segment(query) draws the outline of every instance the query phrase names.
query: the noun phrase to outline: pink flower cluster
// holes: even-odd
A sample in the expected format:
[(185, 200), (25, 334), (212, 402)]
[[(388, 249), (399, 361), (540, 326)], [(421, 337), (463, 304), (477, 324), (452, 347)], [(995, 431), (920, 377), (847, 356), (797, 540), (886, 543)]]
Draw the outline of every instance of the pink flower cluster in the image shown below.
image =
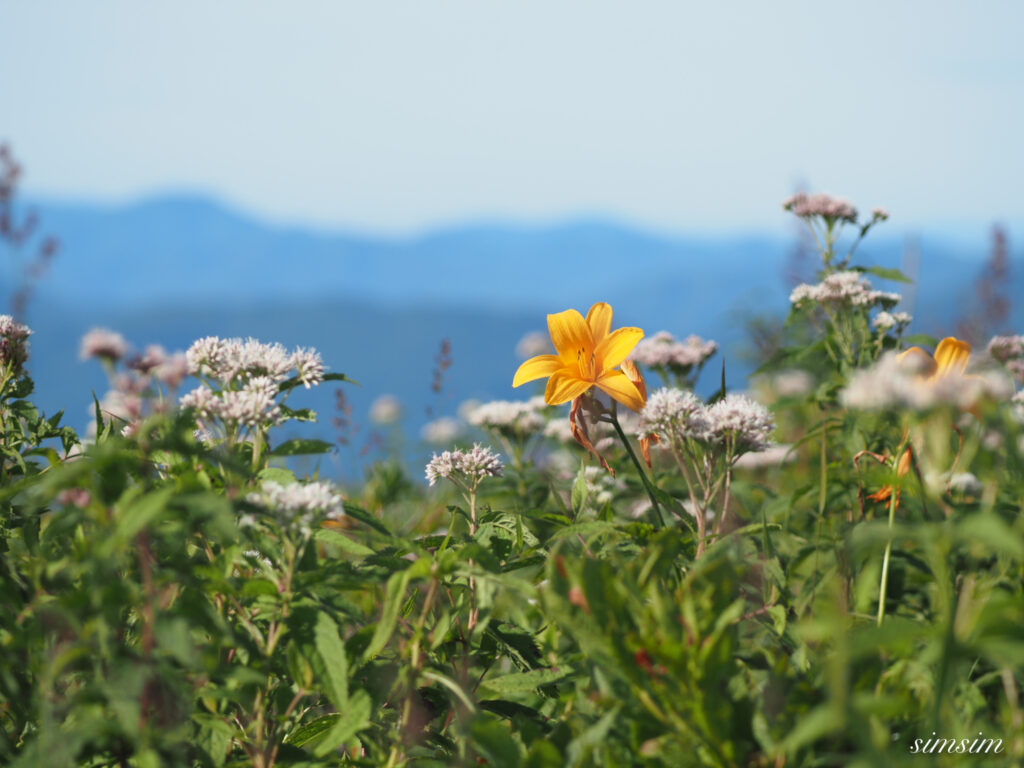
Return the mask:
[[(783, 209), (789, 211), (802, 218), (810, 218), (819, 217), (829, 221), (842, 221), (850, 223), (855, 223), (857, 219), (857, 209), (848, 201), (825, 194), (818, 194), (808, 195), (804, 193), (797, 193), (783, 202)], [(880, 208), (874, 214), (877, 219), (885, 219), (889, 215)]]
[(686, 373), (701, 365), (717, 351), (718, 347), (716, 342), (704, 339), (692, 334), (683, 341), (679, 341), (668, 331), (660, 331), (649, 337), (642, 340), (635, 347), (630, 357), (636, 363), (652, 368), (663, 368), (682, 373)]

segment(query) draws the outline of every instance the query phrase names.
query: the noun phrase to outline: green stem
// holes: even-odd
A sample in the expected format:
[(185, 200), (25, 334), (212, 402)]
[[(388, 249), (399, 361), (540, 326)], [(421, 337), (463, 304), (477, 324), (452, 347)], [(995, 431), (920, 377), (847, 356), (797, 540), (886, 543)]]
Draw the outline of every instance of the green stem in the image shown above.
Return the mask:
[[(884, 552), (879, 591), (879, 601), (877, 617), (877, 625), (881, 626), (885, 616), (885, 608), (888, 572), (892, 545), (891, 531), (894, 525), (894, 519), (898, 496), (898, 478), (893, 485), (889, 501), (888, 528), (890, 535)], [(893, 463), (897, 466), (903, 451), (899, 451)]]
[(665, 528), (665, 523), (660, 506), (658, 502), (652, 485), (647, 475), (637, 457), (617, 418), (617, 414), (613, 410), (611, 413), (611, 421), (620, 439), (625, 447), (639, 474), (647, 492), (661, 527)]

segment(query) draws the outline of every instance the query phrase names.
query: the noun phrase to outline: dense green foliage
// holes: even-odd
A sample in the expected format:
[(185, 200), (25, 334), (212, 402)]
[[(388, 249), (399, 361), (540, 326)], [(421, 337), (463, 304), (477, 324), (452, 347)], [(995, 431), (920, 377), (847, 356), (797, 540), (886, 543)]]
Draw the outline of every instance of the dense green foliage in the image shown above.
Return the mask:
[[(1001, 754), (930, 756), (938, 764), (1013, 764), (1024, 759), (1024, 534), (1021, 424), (1011, 404), (984, 399), (967, 410), (942, 402), (926, 409), (858, 411), (842, 404), (852, 376), (903, 343), (899, 335), (872, 327), (869, 306), (838, 309), (820, 304), (794, 309), (787, 334), (791, 344), (763, 368), (757, 384), (771, 403), (779, 440), (794, 444), (787, 461), (759, 467), (714, 465), (726, 482), (711, 484), (700, 514), (729, 507), (733, 525), (711, 525), (700, 548), (682, 464), (655, 445), (650, 470), (642, 470), (620, 441), (600, 448), (617, 475), (598, 477), (594, 458), (574, 444), (564, 448), (538, 431), (491, 433), (505, 450), (504, 474), (470, 485), (413, 483), (394, 461), (376, 464), (361, 487), (347, 490), (343, 515), (302, 525), (258, 497), (264, 483), (286, 487), (307, 481), (285, 468), (284, 457), (330, 450), (326, 443), (275, 441), (273, 428), (197, 435), (197, 410), (153, 407), (130, 430), (96, 406), (97, 438), (83, 448), (58, 416), (44, 420), (30, 403), (31, 383), (17, 365), (8, 366), (0, 396), (0, 764), (15, 766), (544, 766), (832, 766), (916, 764), (930, 757), (911, 751), (916, 738), (1000, 738)], [(773, 375), (798, 370), (813, 378), (811, 391), (773, 393)], [(570, 450), (578, 472), (560, 474), (549, 456)], [(833, 270), (833, 222), (829, 223), (824, 275)], [(950, 471), (974, 473), (970, 487), (950, 483)], [(899, 471), (897, 459), (912, 446), (913, 471)], [(283, 408), (283, 418), (312, 419), (313, 413)], [(278, 387), (301, 398), (298, 376)], [(565, 410), (545, 409), (546, 419), (565, 420)], [(159, 405), (161, 391), (141, 395)]]

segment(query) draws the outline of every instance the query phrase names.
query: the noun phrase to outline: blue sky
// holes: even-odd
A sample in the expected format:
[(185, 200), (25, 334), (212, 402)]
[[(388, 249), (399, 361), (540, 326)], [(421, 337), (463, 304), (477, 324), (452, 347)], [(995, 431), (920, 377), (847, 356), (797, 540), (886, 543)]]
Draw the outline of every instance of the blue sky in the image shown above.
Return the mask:
[(1021, 221), (1024, 108), (1024, 2), (713, 3), (585, 1), (277, 2), (182, 0), (170, 3), (35, 1), (5, 4), (0, 29), (0, 133), (27, 167), (26, 188), (34, 195), (116, 202), (167, 191), (200, 192), (271, 220), (390, 233), (414, 232), (469, 220), (547, 221), (575, 215), (603, 215), (666, 232), (776, 230), (788, 226), (777, 205), (798, 183), (848, 197), (864, 208), (884, 204), (905, 227)]

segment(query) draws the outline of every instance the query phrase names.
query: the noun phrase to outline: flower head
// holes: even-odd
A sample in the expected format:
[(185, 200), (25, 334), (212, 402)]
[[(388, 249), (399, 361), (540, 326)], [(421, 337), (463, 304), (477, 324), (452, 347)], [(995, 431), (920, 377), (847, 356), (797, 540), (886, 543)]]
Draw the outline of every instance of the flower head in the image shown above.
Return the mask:
[(890, 309), (900, 302), (901, 296), (897, 293), (875, 290), (862, 273), (854, 270), (849, 270), (829, 274), (819, 283), (814, 285), (806, 284), (799, 285), (791, 292), (790, 301), (796, 308), (808, 303), (814, 303), (846, 308), (853, 307), (869, 307), (880, 306), (886, 309)]
[(772, 444), (771, 435), (775, 427), (774, 419), (768, 409), (746, 396), (730, 393), (707, 409), (708, 429), (708, 439), (714, 442), (725, 443), (729, 441), (737, 455), (750, 451), (764, 451)]
[(810, 195), (803, 193), (798, 193), (784, 201), (783, 208), (802, 218), (819, 217), (828, 221), (842, 221), (855, 224), (857, 217), (857, 209), (846, 200), (821, 193)]
[(511, 438), (526, 438), (543, 430), (547, 422), (543, 414), (543, 409), (546, 405), (543, 398), (537, 397), (524, 402), (506, 401), (492, 401), (478, 405), (467, 413), (467, 421), (472, 425)]
[(271, 481), (263, 482), (259, 493), (252, 493), (247, 496), (247, 501), (276, 513), (284, 523), (294, 526), (305, 534), (309, 533), (314, 516), (321, 514), (328, 519), (335, 520), (344, 516), (343, 500), (334, 487), (326, 483), (321, 482), (281, 484)]
[(677, 340), (672, 334), (666, 331), (659, 331), (652, 336), (641, 341), (637, 344), (631, 356), (631, 360), (650, 368), (664, 368), (683, 374), (689, 373), (693, 368), (702, 366), (719, 348), (715, 341), (707, 341), (695, 335), (691, 335), (682, 341)]
[(26, 326), (17, 322), (9, 315), (0, 315), (0, 365), (10, 368), (18, 373), (28, 358), (28, 338), (32, 331)]
[(95, 357), (116, 362), (126, 355), (129, 350), (129, 345), (121, 334), (104, 329), (97, 328), (89, 331), (82, 339), (80, 349), (80, 357), (84, 360)]
[(470, 451), (457, 450), (434, 454), (425, 469), (425, 474), (431, 486), (439, 479), (448, 479), (457, 485), (474, 491), (485, 478), (502, 476), (503, 466), (497, 454), (489, 447), (474, 444)]
[(643, 336), (641, 328), (627, 327), (611, 331), (612, 309), (608, 304), (600, 302), (593, 305), (585, 319), (575, 308), (548, 316), (548, 329), (557, 354), (536, 356), (523, 363), (516, 372), (513, 382), (514, 387), (542, 378), (549, 378), (544, 397), (548, 405), (559, 405), (575, 399), (595, 386), (614, 399), (634, 410), (640, 410), (645, 402), (637, 386), (617, 367), (626, 359)]

